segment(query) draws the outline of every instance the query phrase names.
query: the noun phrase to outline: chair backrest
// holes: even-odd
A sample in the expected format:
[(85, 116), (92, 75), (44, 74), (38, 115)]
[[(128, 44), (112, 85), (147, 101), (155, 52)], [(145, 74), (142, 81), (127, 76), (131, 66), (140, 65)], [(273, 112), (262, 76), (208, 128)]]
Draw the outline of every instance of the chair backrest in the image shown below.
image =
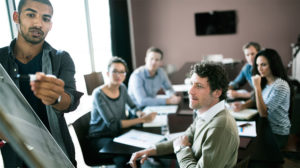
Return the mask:
[(88, 95), (91, 95), (94, 89), (99, 86), (104, 84), (104, 80), (103, 77), (102, 72), (91, 72), (93, 73), (84, 75), (87, 91)]
[(88, 135), (89, 124), (91, 112), (88, 112), (79, 118), (72, 124), (78, 139), (82, 152), (85, 163), (89, 166), (95, 166), (111, 164), (113, 163), (113, 161), (108, 159), (104, 159), (102, 154), (102, 157), (97, 151), (93, 150), (93, 146), (91, 145), (87, 135)]
[(295, 80), (292, 80), (290, 81), (291, 93), (290, 105), (289, 114), (291, 122), (291, 134), (299, 134), (300, 132), (300, 109), (300, 85), (299, 81)]
[[(168, 120), (169, 132), (172, 133), (180, 132), (184, 131), (190, 126), (193, 121), (193, 116), (191, 115), (180, 115), (180, 116), (177, 114), (168, 114)], [(181, 124), (178, 124), (179, 123)]]
[(88, 152), (89, 154), (89, 149), (87, 139), (88, 130), (89, 126), (90, 116), (90, 111), (79, 118), (72, 124), (78, 139), (82, 152), (84, 160), (87, 165), (90, 165), (89, 161)]
[(85, 114), (79, 118), (72, 124), (76, 133), (78, 140), (81, 146), (81, 147), (85, 145), (84, 140), (86, 140), (86, 138), (88, 133), (90, 117), (90, 112), (89, 112)]

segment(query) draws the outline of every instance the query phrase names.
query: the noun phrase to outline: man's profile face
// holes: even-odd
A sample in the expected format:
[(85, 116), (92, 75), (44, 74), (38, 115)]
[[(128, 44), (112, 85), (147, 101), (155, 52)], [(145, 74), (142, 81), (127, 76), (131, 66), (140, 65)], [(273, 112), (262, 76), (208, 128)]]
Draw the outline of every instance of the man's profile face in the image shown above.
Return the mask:
[(208, 81), (208, 78), (206, 77), (204, 78), (200, 77), (195, 73), (194, 73), (191, 78), (191, 86), (188, 92), (189, 94), (189, 106), (191, 109), (195, 109), (208, 110), (211, 106), (213, 104), (214, 98), (211, 91)]
[(155, 71), (160, 67), (161, 63), (161, 54), (156, 52), (150, 52), (148, 53), (147, 54), (145, 60), (146, 64), (146, 68), (150, 71)]
[(249, 65), (250, 64), (252, 67), (253, 65), (254, 59), (256, 55), (258, 52), (255, 47), (251, 46), (245, 49), (244, 50), (244, 54), (246, 59)]
[(14, 15), (14, 20), (18, 25), (19, 33), (24, 40), (32, 44), (37, 44), (43, 41), (52, 27), (52, 20), (51, 22), (53, 12), (51, 7), (45, 4), (38, 2), (30, 0), (28, 0), (23, 7), (17, 18)]

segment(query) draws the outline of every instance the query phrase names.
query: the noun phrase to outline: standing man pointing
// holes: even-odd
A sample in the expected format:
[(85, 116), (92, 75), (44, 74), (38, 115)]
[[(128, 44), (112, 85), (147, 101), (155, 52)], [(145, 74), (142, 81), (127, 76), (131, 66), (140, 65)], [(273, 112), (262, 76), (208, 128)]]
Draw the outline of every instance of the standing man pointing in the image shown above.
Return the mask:
[[(76, 91), (75, 81), (74, 77), (75, 71), (75, 67), (73, 61), (68, 53), (63, 51), (58, 51), (51, 47), (45, 40), (46, 36), (52, 27), (52, 22), (53, 8), (49, 0), (20, 0), (18, 7), (18, 11), (14, 12), (13, 19), (17, 26), (18, 30), (18, 37), (11, 42), (10, 46), (6, 47), (0, 49), (0, 62), (13, 80), (29, 103), (67, 156), (76, 167), (75, 152), (74, 148), (63, 113), (72, 111), (77, 108), (82, 93)], [(16, 154), (8, 142), (1, 150), (5, 167), (27, 167), (23, 160)], [(20, 81), (15, 78), (18, 74), (25, 75), (32, 74), (36, 74), (36, 80), (29, 83), (28, 81)], [(51, 74), (56, 76), (57, 78), (50, 77), (44, 74)]]

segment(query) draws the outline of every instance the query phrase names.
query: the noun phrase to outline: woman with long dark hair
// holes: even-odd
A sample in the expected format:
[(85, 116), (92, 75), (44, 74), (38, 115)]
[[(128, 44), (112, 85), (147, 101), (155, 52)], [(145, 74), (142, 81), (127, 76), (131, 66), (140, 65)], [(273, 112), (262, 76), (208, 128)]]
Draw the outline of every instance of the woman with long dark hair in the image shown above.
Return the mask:
[(252, 73), (252, 80), (255, 92), (255, 98), (248, 100), (245, 104), (239, 103), (234, 103), (233, 107), (234, 111), (239, 111), (243, 109), (252, 107), (256, 105), (260, 116), (268, 118), (269, 123), (273, 133), (280, 148), (284, 147), (286, 145), (291, 126), (289, 116), (290, 101), (290, 97), (291, 91), (288, 82), (289, 80), (281, 59), (279, 55), (275, 50), (271, 49), (265, 49), (259, 52), (258, 52), (254, 60), (253, 68)]

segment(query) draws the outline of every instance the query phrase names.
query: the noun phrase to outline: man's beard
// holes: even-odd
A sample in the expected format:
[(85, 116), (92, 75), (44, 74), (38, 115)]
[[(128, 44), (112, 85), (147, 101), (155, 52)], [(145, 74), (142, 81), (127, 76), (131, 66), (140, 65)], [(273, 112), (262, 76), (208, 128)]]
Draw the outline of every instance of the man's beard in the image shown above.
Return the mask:
[(189, 108), (194, 109), (201, 109), (202, 107), (199, 103), (197, 104), (192, 104), (190, 100), (189, 104)]
[[(20, 32), (21, 36), (25, 39), (25, 41), (35, 45), (36, 44), (38, 44), (42, 42), (42, 40), (43, 42), (45, 38), (44, 33), (41, 29), (34, 27), (30, 27), (27, 34), (24, 33), (21, 27), (22, 27), (22, 25), (20, 22)], [(38, 38), (31, 37), (31, 35), (29, 33), (32, 31), (37, 31), (40, 35), (40, 37)]]
[(22, 36), (25, 40), (26, 41), (32, 44), (38, 44), (42, 42), (42, 40), (43, 42), (45, 38), (43, 37), (45, 36), (41, 36), (41, 38), (33, 38), (29, 36), (31, 35), (26, 35), (21, 29), (21, 34)]

